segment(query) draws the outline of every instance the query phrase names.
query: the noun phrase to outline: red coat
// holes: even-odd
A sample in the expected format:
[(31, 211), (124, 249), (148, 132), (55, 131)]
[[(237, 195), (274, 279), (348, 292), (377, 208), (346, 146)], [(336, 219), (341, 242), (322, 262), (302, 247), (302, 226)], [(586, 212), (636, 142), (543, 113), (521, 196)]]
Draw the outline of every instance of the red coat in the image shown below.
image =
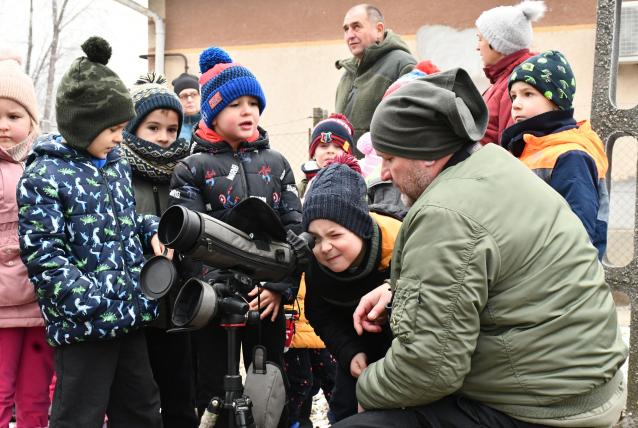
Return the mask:
[(489, 115), (488, 125), (485, 135), (481, 141), (482, 144), (493, 143), (500, 144), (501, 134), (505, 129), (513, 124), (511, 116), (511, 101), (509, 95), (508, 87), (509, 77), (515, 67), (534, 55), (527, 49), (523, 49), (504, 57), (495, 64), (484, 68), (485, 74), (491, 82), (491, 86), (483, 93), (483, 98), (488, 107)]

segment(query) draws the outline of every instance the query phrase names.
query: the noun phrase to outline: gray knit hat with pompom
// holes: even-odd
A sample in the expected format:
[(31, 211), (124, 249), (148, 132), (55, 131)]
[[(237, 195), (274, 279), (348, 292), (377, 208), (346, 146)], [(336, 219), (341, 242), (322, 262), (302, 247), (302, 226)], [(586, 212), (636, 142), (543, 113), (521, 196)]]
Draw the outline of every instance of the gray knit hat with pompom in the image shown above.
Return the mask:
[(519, 50), (531, 47), (533, 35), (531, 22), (534, 22), (542, 18), (546, 10), (544, 1), (530, 0), (526, 0), (517, 5), (511, 6), (500, 6), (483, 12), (476, 21), (475, 24), (481, 34), (488, 42), (494, 50), (505, 55), (509, 55)]

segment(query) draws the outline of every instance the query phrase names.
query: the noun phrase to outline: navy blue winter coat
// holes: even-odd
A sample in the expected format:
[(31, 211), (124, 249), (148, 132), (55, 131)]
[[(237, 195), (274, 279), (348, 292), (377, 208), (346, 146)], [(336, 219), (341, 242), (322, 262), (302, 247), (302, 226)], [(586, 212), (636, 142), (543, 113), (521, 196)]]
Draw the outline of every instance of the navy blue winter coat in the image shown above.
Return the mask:
[[(280, 153), (270, 148), (268, 133), (259, 127), (259, 137), (255, 142), (242, 142), (236, 152), (224, 141), (213, 142), (205, 140), (196, 134), (193, 135), (192, 155), (180, 161), (175, 167), (170, 185), (169, 206), (180, 205), (225, 221), (232, 208), (247, 197), (256, 197), (264, 201), (274, 209), (286, 230), (290, 230), (297, 234), (301, 233), (302, 208), (292, 170), (286, 158)], [(279, 292), (283, 297), (285, 302), (290, 301), (297, 293), (300, 275), (295, 275), (278, 283), (268, 282), (264, 284), (264, 288)]]
[(25, 172), (18, 185), (19, 227), (21, 254), (34, 286), (45, 321), (48, 342), (54, 346), (89, 340), (98, 340), (120, 336), (153, 320), (157, 315), (157, 304), (145, 298), (139, 286), (139, 273), (144, 262), (142, 242), (149, 247), (151, 237), (156, 233), (158, 221), (156, 217), (136, 215), (130, 168), (117, 149), (108, 154), (106, 165), (98, 169), (87, 155), (62, 143), (62, 137), (49, 135), (38, 140), (28, 160)]

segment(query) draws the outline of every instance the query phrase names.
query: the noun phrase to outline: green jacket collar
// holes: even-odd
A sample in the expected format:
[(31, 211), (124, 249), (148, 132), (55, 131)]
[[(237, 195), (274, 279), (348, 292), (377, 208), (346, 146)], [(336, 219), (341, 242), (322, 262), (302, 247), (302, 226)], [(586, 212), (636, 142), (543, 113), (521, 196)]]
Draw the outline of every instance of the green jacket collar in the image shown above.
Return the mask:
[(384, 34), (384, 39), (381, 43), (372, 45), (366, 48), (361, 62), (359, 62), (357, 58), (353, 57), (337, 61), (335, 65), (337, 69), (344, 68), (350, 72), (357, 74), (361, 74), (363, 73), (380, 59), (388, 53), (395, 50), (402, 50), (408, 53), (410, 53), (409, 47), (407, 45), (398, 35), (391, 30), (386, 30)]

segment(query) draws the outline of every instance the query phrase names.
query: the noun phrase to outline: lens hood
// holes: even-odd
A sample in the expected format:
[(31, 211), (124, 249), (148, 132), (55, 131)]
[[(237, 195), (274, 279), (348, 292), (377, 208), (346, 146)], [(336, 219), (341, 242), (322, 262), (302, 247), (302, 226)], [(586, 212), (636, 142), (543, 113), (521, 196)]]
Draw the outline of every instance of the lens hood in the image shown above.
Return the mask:
[(167, 209), (162, 216), (159, 223), (158, 231), (159, 239), (164, 245), (182, 252), (188, 252), (196, 245), (201, 234), (202, 220), (198, 213), (180, 206), (176, 205)]
[(218, 297), (213, 287), (205, 282), (196, 278), (190, 278), (182, 287), (176, 298), (173, 310), (172, 319), (173, 324), (180, 329), (185, 327), (197, 329), (204, 327), (215, 317), (218, 311)]

